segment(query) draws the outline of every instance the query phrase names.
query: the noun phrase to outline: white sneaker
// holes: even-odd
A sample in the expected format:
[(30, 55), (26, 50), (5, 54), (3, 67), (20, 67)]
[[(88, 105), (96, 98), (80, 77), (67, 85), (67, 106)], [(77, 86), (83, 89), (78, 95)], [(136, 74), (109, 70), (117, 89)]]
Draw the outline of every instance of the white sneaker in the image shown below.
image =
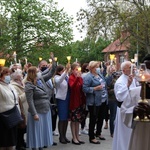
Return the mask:
[(59, 134), (55, 131), (53, 131), (53, 136), (58, 136)]
[(79, 136), (81, 136), (81, 132), (79, 130)]
[(83, 134), (88, 135), (88, 131), (84, 129), (80, 131), (82, 135)]

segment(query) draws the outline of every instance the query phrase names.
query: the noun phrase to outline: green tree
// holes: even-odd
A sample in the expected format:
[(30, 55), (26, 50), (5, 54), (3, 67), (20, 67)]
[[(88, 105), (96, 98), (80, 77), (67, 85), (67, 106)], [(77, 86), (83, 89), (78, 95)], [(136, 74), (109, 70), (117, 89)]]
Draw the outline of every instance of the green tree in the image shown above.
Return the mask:
[(37, 0), (1, 0), (0, 5), (3, 11), (0, 12), (2, 16), (3, 16), (8, 19), (7, 25), (5, 26), (9, 26), (6, 31), (5, 35), (2, 36), (9, 35), (8, 39), (7, 48), (11, 52), (16, 51), (18, 58), (21, 58), (28, 57), (30, 61), (34, 61), (37, 62), (40, 55), (44, 57), (48, 57), (50, 56), (46, 54), (53, 50), (53, 51), (57, 51), (58, 46), (55, 45), (64, 45), (68, 43), (72, 40), (73, 37), (71, 25), (72, 23), (72, 18), (67, 15), (63, 10), (64, 9), (58, 10), (57, 7), (57, 3), (56, 3), (52, 0), (41, 1)]
[(77, 57), (78, 62), (80, 62), (82, 64), (86, 62), (89, 62), (93, 60), (103, 61), (104, 59), (104, 53), (103, 55), (102, 51), (110, 42), (110, 41), (100, 38), (99, 37), (97, 41), (96, 41), (91, 38), (87, 37), (82, 41), (77, 41), (68, 46), (71, 49), (67, 50), (69, 51), (71, 56), (72, 56), (72, 58), (71, 62), (75, 62)]
[(143, 55), (145, 55), (150, 52), (150, 8), (146, 0), (124, 0), (120, 1), (108, 0), (103, 1), (99, 0), (87, 0), (88, 5), (87, 9), (81, 9), (78, 13), (78, 19), (81, 23), (80, 26), (80, 30), (87, 29), (87, 34), (94, 39), (95, 39), (100, 36), (100, 37), (104, 37), (106, 39), (113, 40), (119, 37), (122, 29), (123, 28), (128, 31), (129, 31), (130, 35), (131, 48), (134, 53), (135, 53), (137, 48), (136, 44), (138, 43), (139, 45), (139, 54), (144, 51)]

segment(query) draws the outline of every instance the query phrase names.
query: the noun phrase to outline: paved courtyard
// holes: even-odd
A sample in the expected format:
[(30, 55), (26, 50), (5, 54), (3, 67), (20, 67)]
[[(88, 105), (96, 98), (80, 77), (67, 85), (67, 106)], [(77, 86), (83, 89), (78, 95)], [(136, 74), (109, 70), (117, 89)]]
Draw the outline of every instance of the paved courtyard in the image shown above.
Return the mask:
[[(102, 140), (98, 140), (102, 143), (100, 144), (93, 144), (89, 143), (88, 136), (89, 135), (85, 135), (81, 134), (80, 139), (81, 137), (81, 140), (85, 141), (85, 144), (79, 145), (75, 145), (71, 143), (67, 144), (61, 144), (59, 141), (59, 136), (54, 136), (54, 141), (57, 142), (57, 146), (53, 146), (49, 148), (45, 149), (48, 150), (48, 149), (51, 150), (111, 150), (112, 148), (112, 138), (110, 136), (109, 129), (103, 129), (102, 131), (102, 135), (107, 139), (103, 141)], [(72, 138), (70, 128), (70, 124), (68, 125), (67, 138), (71, 140)]]

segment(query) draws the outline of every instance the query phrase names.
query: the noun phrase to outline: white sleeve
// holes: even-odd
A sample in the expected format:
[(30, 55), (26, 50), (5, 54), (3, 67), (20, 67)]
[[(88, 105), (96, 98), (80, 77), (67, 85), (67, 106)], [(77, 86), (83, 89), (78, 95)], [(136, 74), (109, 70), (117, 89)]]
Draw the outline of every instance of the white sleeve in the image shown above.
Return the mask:
[[(121, 117), (123, 121), (126, 126), (131, 128), (133, 123), (133, 111), (134, 107), (138, 104), (138, 102), (140, 99), (140, 93), (141, 87), (136, 87), (133, 89), (129, 90), (129, 94), (130, 98), (125, 100), (122, 104), (121, 107)], [(140, 92), (137, 92), (138, 91)]]

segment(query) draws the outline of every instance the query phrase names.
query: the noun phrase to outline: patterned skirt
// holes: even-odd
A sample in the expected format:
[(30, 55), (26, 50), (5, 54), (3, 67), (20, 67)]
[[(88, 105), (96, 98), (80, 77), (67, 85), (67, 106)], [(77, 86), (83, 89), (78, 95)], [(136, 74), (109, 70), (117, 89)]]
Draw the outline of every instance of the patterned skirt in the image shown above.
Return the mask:
[(75, 109), (70, 111), (70, 120), (73, 122), (82, 122), (83, 118), (84, 120), (86, 116), (86, 110), (84, 106), (81, 106)]

